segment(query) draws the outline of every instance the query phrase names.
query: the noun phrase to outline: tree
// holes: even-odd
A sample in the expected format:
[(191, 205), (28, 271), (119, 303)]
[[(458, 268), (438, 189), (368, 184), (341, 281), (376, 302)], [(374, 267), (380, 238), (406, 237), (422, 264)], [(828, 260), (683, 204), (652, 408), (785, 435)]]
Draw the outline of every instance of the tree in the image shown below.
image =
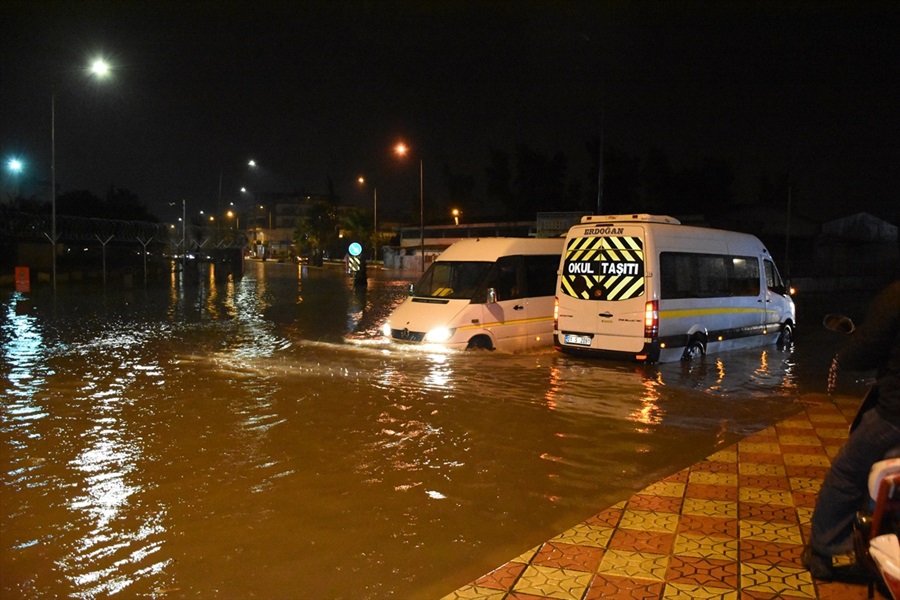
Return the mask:
[(638, 206), (631, 210), (652, 213), (663, 212), (666, 208), (673, 205), (672, 198), (673, 174), (668, 162), (667, 156), (659, 149), (655, 147), (650, 147), (641, 172), (641, 192)]
[(311, 256), (312, 264), (322, 266), (325, 254), (336, 249), (340, 222), (336, 210), (332, 204), (325, 200), (318, 200), (311, 206), (308, 214), (299, 223), (294, 235), (294, 240), (301, 254), (307, 254)]
[(111, 185), (106, 195), (105, 210), (113, 218), (125, 220), (144, 221), (158, 222), (158, 218), (151, 216), (145, 205), (141, 203), (137, 195), (124, 188), (119, 188)]
[[(641, 161), (639, 157), (633, 156), (611, 147), (604, 154), (604, 187), (603, 204), (600, 211), (604, 214), (612, 214), (633, 212), (641, 208)], [(595, 177), (598, 170), (594, 169)]]
[(487, 195), (499, 201), (501, 205), (505, 207), (508, 213), (514, 213), (516, 208), (516, 201), (511, 189), (512, 174), (509, 162), (511, 156), (506, 152), (492, 148), (490, 148), (490, 165), (486, 168), (487, 186)]
[(56, 203), (56, 210), (58, 215), (67, 215), (79, 217), (96, 218), (116, 218), (107, 213), (105, 209), (105, 204), (100, 198), (85, 190), (74, 190), (58, 196)]
[(344, 238), (348, 243), (353, 241), (360, 242), (366, 249), (367, 254), (371, 251), (374, 246), (374, 234), (372, 214), (368, 211), (355, 208), (344, 212), (340, 220), (340, 227), (343, 233)]
[(473, 192), (475, 188), (475, 178), (473, 175), (454, 172), (448, 163), (443, 166), (443, 175), (445, 183), (449, 193), (449, 206), (443, 207), (446, 209), (456, 208), (460, 210), (465, 214), (470, 212), (475, 206), (473, 199)]
[(517, 198), (515, 216), (519, 217), (532, 218), (539, 210), (564, 210), (567, 206), (565, 181), (567, 166), (567, 159), (563, 153), (556, 153), (551, 160), (544, 155), (536, 152), (524, 144), (518, 144), (516, 148), (517, 167), (516, 186)]

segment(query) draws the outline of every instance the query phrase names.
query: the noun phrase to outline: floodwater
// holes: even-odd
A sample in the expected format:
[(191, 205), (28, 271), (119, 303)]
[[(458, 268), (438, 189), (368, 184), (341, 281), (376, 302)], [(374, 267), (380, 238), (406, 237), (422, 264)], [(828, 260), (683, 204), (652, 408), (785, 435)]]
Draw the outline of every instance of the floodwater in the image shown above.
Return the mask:
[(0, 362), (4, 391), (0, 407), (0, 574), (3, 597), (308, 598), (438, 598), (654, 481), (797, 411), (805, 394), (823, 394), (836, 334), (818, 331), (821, 314), (809, 315), (791, 353), (769, 348), (706, 357), (701, 363), (648, 366), (573, 358), (548, 350), (521, 355), (495, 353), (424, 353), (382, 342), (376, 331), (417, 273), (370, 270), (369, 292), (357, 294), (344, 272), (270, 263), (247, 263), (246, 275), (237, 281), (203, 277), (133, 287), (61, 283), (55, 299), (46, 285), (26, 297), (8, 290), (0, 291)]

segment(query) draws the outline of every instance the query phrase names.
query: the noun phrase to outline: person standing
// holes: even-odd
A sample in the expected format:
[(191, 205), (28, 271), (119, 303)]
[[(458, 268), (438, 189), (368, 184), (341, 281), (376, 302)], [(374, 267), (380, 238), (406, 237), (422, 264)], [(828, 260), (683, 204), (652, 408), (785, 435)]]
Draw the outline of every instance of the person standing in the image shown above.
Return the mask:
[(810, 537), (802, 556), (802, 564), (816, 579), (829, 580), (835, 578), (832, 556), (853, 551), (853, 523), (856, 513), (868, 496), (867, 481), (871, 466), (900, 444), (900, 279), (889, 285), (877, 295), (861, 325), (852, 332), (837, 357), (838, 367), (844, 370), (859, 371), (876, 370), (876, 376), (876, 403), (858, 417), (847, 441), (835, 457), (819, 492), (811, 521)]

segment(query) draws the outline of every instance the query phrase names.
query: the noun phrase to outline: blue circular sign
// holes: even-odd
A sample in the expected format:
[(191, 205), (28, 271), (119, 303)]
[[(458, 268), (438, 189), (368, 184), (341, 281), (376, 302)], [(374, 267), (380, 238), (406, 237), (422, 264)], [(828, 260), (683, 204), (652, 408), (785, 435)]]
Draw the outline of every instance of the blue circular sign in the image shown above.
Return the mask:
[(359, 256), (362, 251), (362, 245), (356, 242), (352, 242), (349, 247), (349, 253), (353, 256)]

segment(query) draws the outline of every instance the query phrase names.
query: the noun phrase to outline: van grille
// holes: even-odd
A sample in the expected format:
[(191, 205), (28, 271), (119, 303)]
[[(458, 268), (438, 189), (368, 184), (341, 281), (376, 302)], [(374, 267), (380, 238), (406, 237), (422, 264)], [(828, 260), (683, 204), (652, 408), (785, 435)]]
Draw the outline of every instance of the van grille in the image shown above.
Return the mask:
[(422, 342), (426, 333), (423, 332), (416, 332), (405, 329), (391, 329), (391, 338), (399, 341)]

